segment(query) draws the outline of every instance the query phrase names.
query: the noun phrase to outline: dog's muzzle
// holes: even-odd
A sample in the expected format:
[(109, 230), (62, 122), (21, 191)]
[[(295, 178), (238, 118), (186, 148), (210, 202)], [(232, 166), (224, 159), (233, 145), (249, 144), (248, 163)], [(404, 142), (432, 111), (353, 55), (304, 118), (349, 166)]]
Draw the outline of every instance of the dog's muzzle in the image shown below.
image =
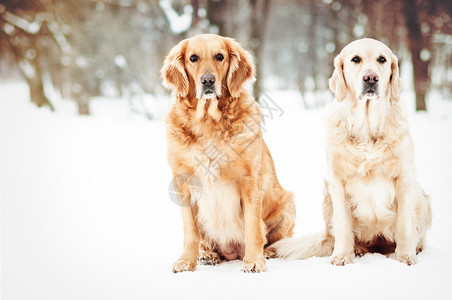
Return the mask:
[(204, 96), (206, 96), (206, 98), (211, 98), (214, 96), (216, 96), (217, 100), (219, 100), (219, 97), (216, 92), (215, 89), (214, 85), (215, 81), (216, 80), (214, 75), (210, 74), (207, 73), (207, 74), (202, 75), (201, 79), (202, 87), (202, 92), (201, 97)]
[(363, 77), (363, 90), (362, 95), (365, 96), (373, 96), (378, 95), (378, 81), (379, 79), (377, 74), (373, 72), (367, 72)]

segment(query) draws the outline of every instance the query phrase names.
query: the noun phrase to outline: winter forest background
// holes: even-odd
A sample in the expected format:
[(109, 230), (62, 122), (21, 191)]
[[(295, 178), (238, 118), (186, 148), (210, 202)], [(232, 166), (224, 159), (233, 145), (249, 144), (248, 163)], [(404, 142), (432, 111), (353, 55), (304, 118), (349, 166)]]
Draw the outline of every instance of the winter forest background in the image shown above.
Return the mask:
[[(452, 274), (452, 203), (450, 199), (452, 174), (452, 0), (230, 0), (0, 0), (0, 296), (2, 300), (42, 299), (49, 300), (110, 299), (353, 299), (422, 299), (452, 299), (450, 285)], [(268, 272), (257, 274), (240, 274), (242, 261), (223, 262), (217, 266), (197, 266), (196, 272), (172, 273), (171, 266), (181, 253), (183, 245), (183, 228), (179, 208), (170, 198), (172, 174), (167, 162), (166, 128), (162, 118), (170, 106), (170, 94), (162, 87), (159, 71), (169, 50), (182, 39), (207, 31), (235, 38), (254, 55), (258, 73), (253, 89), (256, 99), (260, 99), (266, 122), (262, 129), (265, 141), (271, 152), (280, 184), (294, 193), (297, 215), (294, 237), (320, 232), (324, 227), (322, 208), (325, 170), (323, 106), (334, 98), (326, 83), (333, 71), (333, 59), (346, 44), (360, 37), (374, 37), (386, 43), (397, 55), (401, 64), (402, 92), (415, 148), (417, 179), (432, 199), (433, 223), (417, 265), (409, 267), (381, 254), (368, 254), (341, 268), (330, 265), (328, 256), (298, 261), (275, 259), (267, 261)], [(273, 105), (278, 106), (279, 112), (272, 115)]]
[[(262, 0), (227, 1), (207, 0), (12, 0), (0, 2), (0, 80), (22, 78), (29, 85), (31, 101), (37, 105), (53, 107), (54, 96), (76, 102), (79, 114), (90, 114), (90, 105), (100, 97), (127, 102), (127, 108), (150, 119), (155, 117), (148, 100), (166, 94), (158, 78), (164, 57), (172, 46), (181, 40), (199, 33), (214, 33), (235, 38), (254, 54), (258, 72), (254, 92), (256, 99), (265, 90), (283, 89), (298, 90), (300, 100), (306, 109), (321, 106), (332, 98), (323, 92), (328, 91), (327, 80), (331, 75), (333, 58), (350, 41), (364, 36), (381, 40), (394, 50), (401, 62), (411, 62), (416, 98), (416, 110), (425, 110), (429, 90), (436, 89), (447, 99), (452, 93), (452, 2), (448, 0), (385, 0), (377, 1), (355, 0), (286, 0), (282, 1)], [(308, 92), (321, 96), (307, 97)]]

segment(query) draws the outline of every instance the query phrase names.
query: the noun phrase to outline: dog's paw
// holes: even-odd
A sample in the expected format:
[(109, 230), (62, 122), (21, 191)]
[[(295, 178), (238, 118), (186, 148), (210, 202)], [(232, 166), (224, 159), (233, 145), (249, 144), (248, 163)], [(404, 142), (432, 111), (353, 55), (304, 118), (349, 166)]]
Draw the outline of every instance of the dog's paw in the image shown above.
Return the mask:
[(355, 245), (354, 251), (355, 257), (361, 257), (365, 255), (368, 251), (367, 252), (367, 248), (360, 246)]
[(173, 268), (172, 269), (173, 273), (177, 273), (187, 271), (194, 271), (194, 270), (196, 266), (196, 261), (180, 260), (178, 260), (173, 264)]
[(256, 260), (245, 260), (244, 263), (242, 270), (242, 272), (247, 273), (258, 273), (266, 271), (266, 263), (264, 258)]
[(403, 254), (397, 253), (396, 254), (396, 259), (401, 262), (404, 263), (409, 266), (413, 265), (417, 263), (417, 260), (416, 255)]
[(216, 265), (220, 263), (221, 262), (221, 258), (220, 257), (216, 252), (210, 251), (202, 252), (198, 258), (198, 264), (203, 265)]
[(336, 256), (334, 253), (330, 260), (331, 264), (338, 266), (343, 266), (352, 262), (354, 257), (354, 253), (352, 252), (348, 253), (338, 254)]
[(271, 259), (276, 257), (276, 252), (273, 248), (269, 247), (264, 249), (264, 258), (267, 259)]

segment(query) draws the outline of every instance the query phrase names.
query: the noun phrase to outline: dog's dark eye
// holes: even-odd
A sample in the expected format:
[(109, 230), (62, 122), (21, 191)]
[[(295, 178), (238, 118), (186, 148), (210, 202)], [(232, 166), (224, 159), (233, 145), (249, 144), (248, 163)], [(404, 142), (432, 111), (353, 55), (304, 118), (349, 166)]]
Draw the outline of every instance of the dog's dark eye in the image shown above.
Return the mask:
[(199, 58), (197, 55), (194, 54), (190, 57), (190, 61), (192, 62), (196, 62), (200, 59)]
[(218, 54), (217, 54), (215, 58), (216, 58), (216, 60), (221, 62), (222, 60), (223, 62), (224, 56), (220, 53)]
[(378, 62), (381, 63), (385, 63), (386, 62), (386, 58), (382, 56), (381, 56), (378, 58)]
[(352, 58), (352, 62), (356, 63), (360, 63), (361, 62), (361, 58), (358, 56), (356, 56)]

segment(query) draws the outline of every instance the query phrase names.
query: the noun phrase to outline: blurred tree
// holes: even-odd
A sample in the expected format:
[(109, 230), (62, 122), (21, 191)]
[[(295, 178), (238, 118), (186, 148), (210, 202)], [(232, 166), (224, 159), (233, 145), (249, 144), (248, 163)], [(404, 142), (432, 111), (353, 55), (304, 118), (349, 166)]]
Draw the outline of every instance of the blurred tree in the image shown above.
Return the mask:
[(29, 0), (13, 1), (4, 1), (0, 6), (0, 37), (3, 45), (7, 45), (12, 53), (21, 73), (28, 84), (30, 92), (30, 100), (39, 107), (46, 106), (53, 110), (53, 106), (45, 94), (43, 84), (43, 75), (41, 61), (41, 54), (43, 46), (40, 40), (49, 33), (46, 27), (46, 23), (48, 20), (48, 16), (44, 14), (45, 8), (38, 0)]
[(403, 14), (401, 1), (383, 0), (381, 1), (369, 1), (364, 3), (367, 5), (363, 5), (363, 12), (366, 16), (367, 21), (365, 26), (366, 36), (380, 40), (396, 51), (401, 47), (405, 32), (405, 24), (403, 18), (399, 17)]
[(270, 0), (250, 0), (251, 12), (251, 28), (250, 41), (249, 46), (255, 57), (255, 62), (257, 71), (256, 74), (256, 81), (254, 85), (254, 89), (253, 91), (254, 97), (258, 102), (262, 91), (262, 85), (261, 87), (262, 77), (262, 71), (261, 73), (263, 56), (262, 55), (262, 51), (265, 40), (265, 31), (270, 8)]
[[(403, 8), (408, 34), (408, 44), (410, 51), (413, 65), (414, 79), (414, 86), (416, 97), (416, 110), (421, 111), (427, 110), (426, 105), (425, 97), (430, 84), (430, 79), (428, 69), (429, 67), (430, 57), (423, 55), (422, 51), (429, 51), (431, 44), (428, 36), (424, 35), (421, 29), (421, 24), (419, 18), (418, 12), (421, 7), (417, 5), (416, 0), (402, 0)], [(431, 6), (423, 2), (424, 10), (427, 5), (429, 10), (431, 10)]]
[(232, 6), (236, 5), (235, 1), (227, 1), (211, 0), (207, 0), (207, 14), (210, 24), (215, 25), (218, 29), (218, 34), (222, 36), (234, 36), (235, 27), (234, 29), (232, 24), (228, 24), (229, 19), (224, 17), (225, 12), (229, 12), (232, 11)]
[(312, 76), (313, 80), (313, 89), (317, 91), (317, 80), (318, 74), (317, 70), (321, 71), (317, 64), (318, 60), (318, 53), (319, 51), (317, 42), (319, 39), (318, 34), (320, 31), (317, 24), (318, 20), (319, 11), (321, 7), (317, 5), (316, 0), (310, 0), (308, 9), (309, 13), (309, 24), (307, 34), (307, 42), (309, 46), (307, 51), (307, 55), (309, 59), (307, 62), (309, 66), (308, 72)]
[(429, 18), (430, 22), (429, 23), (435, 33), (432, 37), (432, 47), (431, 78), (432, 87), (438, 89), (446, 98), (451, 98), (452, 94), (452, 74), (451, 70), (452, 62), (452, 3), (448, 0), (437, 0), (434, 4), (434, 15)]

